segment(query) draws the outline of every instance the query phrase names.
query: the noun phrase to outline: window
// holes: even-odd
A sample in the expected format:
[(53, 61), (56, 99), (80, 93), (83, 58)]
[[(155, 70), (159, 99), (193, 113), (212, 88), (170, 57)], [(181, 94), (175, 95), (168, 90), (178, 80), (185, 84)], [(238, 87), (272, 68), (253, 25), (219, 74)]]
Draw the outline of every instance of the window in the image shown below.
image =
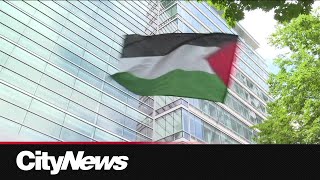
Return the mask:
[(98, 101), (100, 101), (101, 97), (101, 94), (103, 94), (99, 91), (84, 83), (78, 80), (76, 80), (74, 88), (79, 91), (88, 96)]
[(45, 70), (46, 73), (52, 77), (72, 87), (75, 81), (75, 80), (76, 79), (71, 76), (52, 66), (48, 64)]
[(23, 35), (29, 38), (34, 41), (40, 45), (41, 45), (50, 50), (52, 50), (55, 44), (55, 43), (46, 37), (42, 35), (28, 27), (27, 27), (23, 33)]
[(46, 135), (39, 132), (33, 130), (24, 126), (23, 125), (20, 131), (19, 136), (20, 136), (24, 139), (22, 140), (33, 141), (57, 141), (59, 140), (50, 137)]
[[(77, 34), (85, 40), (87, 41), (92, 39), (93, 38), (92, 35), (91, 35), (86, 31), (82, 29), (71, 21), (67, 20), (64, 22), (64, 26), (71, 30), (75, 33)], [(59, 13), (62, 11), (58, 11)]]
[(55, 42), (58, 39), (59, 35), (50, 29), (46, 27), (40, 23), (34, 20), (31, 20), (28, 25), (28, 26), (33, 28), (34, 29), (38, 32), (44, 35), (48, 38)]
[(0, 72), (0, 79), (8, 82), (11, 84), (32, 94), (35, 92), (37, 85), (37, 84), (27, 79), (22, 76), (15, 73), (5, 68), (3, 68)]
[[(26, 27), (25, 25), (21, 23), (2, 12), (0, 12), (0, 22), (20, 33), (22, 33)], [(0, 1), (1, 7), (0, 9), (4, 9), (2, 7), (2, 4), (7, 4), (3, 1)], [(11, 14), (10, 12), (9, 14)]]
[[(86, 23), (74, 15), (73, 14), (69, 14), (68, 19), (72, 22), (76, 24), (83, 29), (89, 32), (91, 28), (91, 26)], [(61, 4), (61, 2), (58, 3)]]
[[(124, 102), (128, 102), (127, 101), (128, 96), (116, 88), (107, 83), (104, 83), (103, 91), (115, 97)], [(132, 105), (131, 103), (130, 105)]]
[(166, 124), (165, 122), (166, 127), (165, 130), (166, 128), (166, 133), (165, 135), (167, 136), (173, 134), (174, 131), (173, 126), (173, 113), (169, 113), (171, 114), (167, 114), (165, 117)]
[(82, 60), (81, 67), (89, 72), (102, 79), (103, 79), (106, 73), (100, 69), (95, 66), (84, 60)]
[(99, 104), (98, 102), (80, 93), (76, 91), (73, 91), (73, 92), (70, 99), (74, 101), (79, 104), (80, 104), (93, 111), (97, 111)]
[[(48, 3), (42, 3), (38, 1), (24, 1), (27, 3), (31, 6), (32, 6), (37, 9), (37, 10), (42, 12), (48, 16), (54, 19), (58, 22), (62, 23), (65, 19), (60, 15), (52, 10), (53, 9), (55, 9), (55, 3), (50, 3), (49, 7), (48, 7), (45, 5), (43, 5)], [(65, 12), (60, 9), (58, 10), (60, 11), (56, 11), (62, 14)]]
[(102, 80), (101, 80), (97, 78), (82, 70), (79, 70), (78, 77), (86, 82), (99, 89), (103, 88), (102, 87)]
[(46, 15), (40, 12), (41, 11), (36, 11), (34, 15), (34, 17), (37, 17), (40, 21), (48, 26), (58, 32), (60, 32), (62, 28), (62, 25), (61, 25), (50, 18)]
[[(90, 50), (90, 51), (101, 59), (106, 62), (108, 62), (109, 56), (109, 54), (105, 53), (110, 51), (110, 47), (105, 45), (99, 44), (95, 46), (96, 45), (90, 44), (92, 43), (87, 43), (86, 48)], [(96, 46), (100, 47), (103, 47), (103, 50), (97, 48)], [(91, 38), (91, 42), (95, 39)]]
[(108, 65), (104, 62), (91, 54), (87, 52), (85, 52), (84, 55), (84, 59), (85, 59), (92, 64), (98, 67), (104, 71), (108, 71), (107, 70)]
[(78, 55), (77, 59), (81, 59), (79, 58), (82, 57), (84, 53), (84, 50), (67, 39), (62, 37), (63, 36), (60, 36), (57, 41), (57, 45), (58, 44), (64, 47), (69, 50), (73, 53), (76, 54), (76, 55), (71, 55), (74, 56)]
[(70, 130), (66, 128), (62, 128), (61, 135), (60, 133), (60, 138), (65, 141), (81, 141), (85, 142), (92, 141), (91, 139), (80, 134), (74, 131)]
[(124, 124), (125, 119), (127, 119), (127, 117), (126, 117), (120, 113), (106, 106), (102, 105), (100, 105), (99, 111), (99, 115), (100, 114), (104, 116), (121, 124)]
[[(54, 53), (55, 52), (59, 55), (65, 58), (71, 62), (79, 66), (80, 66), (81, 62), (81, 58), (75, 54), (61, 46), (57, 45), (56, 45), (54, 49)], [(62, 38), (61, 36), (60, 38)]]
[(124, 138), (125, 138), (131, 141), (137, 141), (137, 137), (136, 133), (133, 132), (125, 128), (124, 129), (124, 135), (123, 133)]
[(110, 97), (106, 95), (102, 95), (102, 103), (103, 103), (109, 107), (110, 107), (120, 112), (124, 113), (126, 111), (126, 107), (125, 105)]
[(13, 50), (12, 54), (13, 56), (21, 61), (22, 61), (27, 64), (39, 70), (39, 71), (43, 71), (46, 65), (46, 62), (45, 62), (33, 55), (17, 47)]
[(144, 115), (135, 110), (132, 109), (128, 107), (125, 109), (127, 109), (126, 114), (136, 120), (141, 122), (142, 121), (143, 121), (148, 117)]
[(123, 132), (123, 127), (120, 125), (105, 118), (101, 116), (98, 116), (97, 123), (98, 126), (102, 127), (102, 128), (107, 130), (120, 136), (122, 136)]
[(16, 19), (20, 19), (18, 20), (22, 22), (22, 23), (27, 24), (29, 22), (30, 18), (31, 17), (26, 16), (25, 14), (13, 7), (7, 3), (6, 4), (3, 0), (1, 3), (0, 1), (0, 9), (4, 12), (11, 15), (12, 16)]
[[(15, 42), (17, 42), (21, 36), (21, 35), (11, 29), (0, 23), (0, 35), (4, 36), (11, 40)], [(0, 19), (1, 17), (1, 12), (0, 14)], [(3, 47), (1, 48), (5, 48), (7, 47)], [(11, 46), (13, 46), (12, 44)]]
[(95, 113), (79, 105), (72, 102), (69, 103), (68, 111), (71, 113), (72, 113), (77, 116), (88, 121), (89, 122), (94, 123), (96, 115)]
[(5, 85), (0, 83), (0, 98), (7, 101), (17, 105), (23, 108), (28, 108), (28, 107), (30, 103), (32, 98), (20, 92)]
[[(20, 124), (23, 120), (26, 114), (26, 111), (21, 108), (18, 107), (0, 99), (0, 116), (1, 116), (13, 121), (20, 122)], [(0, 127), (3, 126), (2, 123)]]
[(67, 107), (69, 100), (49, 90), (45, 88), (39, 86), (36, 91), (35, 95), (40, 98), (63, 109), (67, 109)]
[(187, 111), (183, 109), (182, 112), (183, 125), (183, 129), (184, 131), (189, 133), (190, 132), (189, 129), (189, 115)]
[(24, 119), (24, 124), (27, 126), (39, 131), (47, 134), (58, 138), (61, 130), (61, 126), (52, 122), (49, 121), (41, 117), (29, 112), (26, 116), (25, 121)]
[(53, 91), (67, 98), (71, 96), (72, 90), (71, 88), (46, 75), (43, 75), (41, 79), (40, 84)]
[(61, 32), (61, 34), (62, 34), (67, 37), (71, 40), (83, 47), (85, 47), (87, 43), (87, 41), (77, 34), (64, 27), (63, 28)]
[(57, 123), (62, 124), (64, 120), (65, 115), (66, 114), (54, 108), (39, 101), (34, 99), (31, 104), (29, 110), (40, 116), (45, 117), (50, 120)]
[[(10, 120), (6, 119), (2, 117), (0, 117), (0, 125), (1, 123), (0, 130), (2, 132), (9, 133), (13, 135), (18, 135), (18, 133), (21, 127), (22, 126)], [(1, 104), (1, 100), (0, 102)]]
[(94, 131), (94, 127), (82, 121), (68, 115), (66, 115), (66, 117), (63, 126), (64, 124), (64, 126), (81, 133), (87, 136), (91, 137), (93, 135)]
[(101, 130), (97, 128), (96, 128), (94, 136), (94, 140), (95, 139), (99, 141), (117, 141), (115, 142), (123, 141), (123, 140), (113, 135), (111, 135), (111, 134)]

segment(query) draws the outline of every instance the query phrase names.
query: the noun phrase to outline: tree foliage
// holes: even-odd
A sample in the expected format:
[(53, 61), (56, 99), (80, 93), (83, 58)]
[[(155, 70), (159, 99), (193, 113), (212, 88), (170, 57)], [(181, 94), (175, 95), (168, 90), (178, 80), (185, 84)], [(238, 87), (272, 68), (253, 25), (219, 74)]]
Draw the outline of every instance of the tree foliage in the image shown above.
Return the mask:
[(294, 1), (278, 0), (197, 0), (198, 2), (207, 1), (209, 5), (211, 5), (223, 12), (222, 16), (226, 21), (230, 27), (234, 27), (236, 23), (244, 18), (244, 11), (251, 11), (256, 9), (260, 9), (266, 12), (274, 10), (274, 19), (281, 23), (288, 22), (292, 19), (297, 17), (301, 14), (309, 14), (312, 8), (312, 4), (314, 3), (314, 0), (298, 0)]
[(271, 35), (270, 42), (273, 46), (280, 48), (289, 47), (290, 53), (275, 59), (275, 63), (281, 70), (276, 74), (271, 74), (270, 78), (268, 82), (270, 86), (270, 94), (274, 97), (274, 101), (268, 103), (268, 111), (269, 115), (266, 121), (256, 127), (260, 132), (257, 139), (257, 143), (306, 144), (320, 144), (320, 54), (320, 16), (318, 11), (308, 15), (301, 15), (289, 22), (278, 26), (276, 32)]

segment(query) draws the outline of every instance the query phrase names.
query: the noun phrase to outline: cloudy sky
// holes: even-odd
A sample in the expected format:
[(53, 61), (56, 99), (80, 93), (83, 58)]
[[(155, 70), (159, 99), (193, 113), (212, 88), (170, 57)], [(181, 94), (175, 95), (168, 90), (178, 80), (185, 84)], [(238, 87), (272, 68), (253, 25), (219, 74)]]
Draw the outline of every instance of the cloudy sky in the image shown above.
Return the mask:
[[(267, 13), (261, 10), (253, 10), (255, 11), (246, 12), (245, 15), (245, 19), (239, 22), (259, 43), (260, 47), (257, 51), (265, 60), (265, 61), (268, 66), (269, 73), (270, 72), (277, 72), (277, 68), (271, 64), (273, 60), (278, 54), (279, 54), (285, 51), (283, 50), (275, 49), (268, 44), (268, 40), (267, 39), (275, 30), (276, 21), (273, 18), (273, 11), (267, 12)], [(313, 6), (313, 8), (315, 8), (320, 7), (320, 1), (316, 1)]]

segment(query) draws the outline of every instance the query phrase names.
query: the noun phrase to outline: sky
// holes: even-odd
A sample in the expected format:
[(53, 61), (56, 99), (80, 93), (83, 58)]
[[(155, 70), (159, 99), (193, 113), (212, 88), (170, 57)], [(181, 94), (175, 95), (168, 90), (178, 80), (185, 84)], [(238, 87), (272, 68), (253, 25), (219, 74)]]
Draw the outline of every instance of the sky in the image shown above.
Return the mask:
[[(261, 10), (257, 9), (259, 10), (249, 11), (251, 12), (245, 12), (245, 19), (239, 22), (254, 38), (260, 45), (260, 48), (259, 48), (255, 51), (260, 54), (264, 59), (268, 67), (268, 71), (274, 73), (278, 71), (277, 67), (273, 65), (273, 59), (278, 55), (282, 53), (288, 51), (285, 49), (277, 49), (273, 47), (271, 47), (268, 43), (268, 38), (275, 30), (275, 25), (278, 23), (274, 20), (273, 15), (273, 11), (265, 12)], [(315, 8), (320, 7), (320, 1), (315, 1), (313, 8)]]

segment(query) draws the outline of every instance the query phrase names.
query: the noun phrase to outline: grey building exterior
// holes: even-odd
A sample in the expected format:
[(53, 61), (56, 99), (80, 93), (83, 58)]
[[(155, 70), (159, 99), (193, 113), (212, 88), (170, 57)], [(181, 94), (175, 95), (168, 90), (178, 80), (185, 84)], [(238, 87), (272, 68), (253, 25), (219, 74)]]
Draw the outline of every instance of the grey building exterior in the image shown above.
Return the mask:
[[(219, 12), (205, 3), (178, 1), (27, 1), (0, 1), (0, 129), (3, 140), (53, 141), (177, 141), (222, 144), (236, 143), (247, 144), (254, 143), (253, 138), (257, 132), (251, 126), (261, 122), (267, 117), (266, 104), (270, 99), (266, 82), (268, 75), (264, 61), (253, 51), (259, 46), (252, 37), (239, 25), (233, 29), (229, 28), (220, 16)], [(148, 35), (164, 33), (188, 33), (191, 32), (198, 33), (221, 32), (237, 34), (242, 38), (237, 56), (236, 72), (232, 77), (233, 81), (225, 104), (195, 99), (163, 96), (151, 97), (144, 97), (133, 94), (111, 79), (109, 75), (118, 71), (118, 62), (121, 52), (124, 35), (133, 33)]]

